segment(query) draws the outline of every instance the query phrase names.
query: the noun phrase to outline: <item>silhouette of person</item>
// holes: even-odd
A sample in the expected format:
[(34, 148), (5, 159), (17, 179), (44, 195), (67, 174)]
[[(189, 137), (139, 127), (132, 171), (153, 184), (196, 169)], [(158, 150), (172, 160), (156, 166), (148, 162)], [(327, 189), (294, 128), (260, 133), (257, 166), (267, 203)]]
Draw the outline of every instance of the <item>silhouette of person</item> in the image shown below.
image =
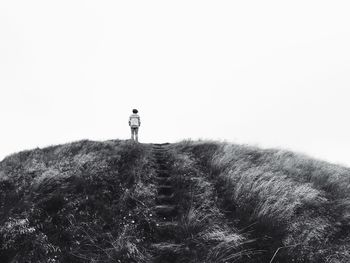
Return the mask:
[(129, 118), (129, 125), (131, 129), (131, 140), (138, 142), (138, 131), (141, 124), (140, 117), (138, 114), (138, 110), (137, 109), (133, 109), (132, 111), (133, 113)]

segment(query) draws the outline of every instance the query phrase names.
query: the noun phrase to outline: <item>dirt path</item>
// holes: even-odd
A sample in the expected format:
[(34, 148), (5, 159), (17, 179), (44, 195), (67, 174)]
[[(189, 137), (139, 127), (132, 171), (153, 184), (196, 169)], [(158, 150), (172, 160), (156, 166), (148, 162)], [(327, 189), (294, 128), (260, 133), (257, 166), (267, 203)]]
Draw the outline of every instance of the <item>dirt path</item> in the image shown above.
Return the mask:
[(155, 183), (157, 187), (156, 205), (154, 209), (156, 216), (156, 228), (154, 238), (154, 242), (152, 246), (154, 259), (153, 263), (173, 263), (177, 261), (177, 255), (179, 254), (180, 246), (177, 242), (176, 237), (176, 232), (178, 224), (177, 218), (178, 214), (178, 207), (174, 200), (174, 191), (171, 179), (170, 167), (169, 166), (166, 146), (164, 145), (155, 144), (153, 147), (153, 153), (156, 163), (157, 176), (155, 178)]

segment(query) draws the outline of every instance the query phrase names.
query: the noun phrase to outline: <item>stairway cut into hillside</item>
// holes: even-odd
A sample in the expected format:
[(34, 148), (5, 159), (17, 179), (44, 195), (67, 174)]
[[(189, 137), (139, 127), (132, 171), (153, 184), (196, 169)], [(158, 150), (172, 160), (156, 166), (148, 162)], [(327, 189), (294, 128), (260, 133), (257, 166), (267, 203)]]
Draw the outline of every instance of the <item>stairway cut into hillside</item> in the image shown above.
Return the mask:
[(177, 257), (181, 250), (181, 248), (176, 239), (176, 233), (178, 226), (177, 220), (178, 212), (178, 208), (174, 198), (174, 189), (172, 184), (169, 160), (167, 154), (168, 153), (165, 145), (157, 144), (153, 146), (153, 154), (155, 159), (157, 174), (155, 178), (155, 183), (157, 187), (156, 205), (154, 209), (156, 216), (156, 226), (154, 238), (154, 242), (152, 245), (152, 249), (154, 257), (154, 263), (172, 263), (177, 262)]

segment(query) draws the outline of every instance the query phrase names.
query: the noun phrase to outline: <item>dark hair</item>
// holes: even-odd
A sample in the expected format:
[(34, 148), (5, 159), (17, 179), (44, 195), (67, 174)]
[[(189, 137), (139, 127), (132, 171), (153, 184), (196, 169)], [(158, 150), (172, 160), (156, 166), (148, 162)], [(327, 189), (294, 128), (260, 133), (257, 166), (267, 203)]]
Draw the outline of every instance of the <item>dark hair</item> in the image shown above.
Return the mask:
[(132, 111), (135, 115), (136, 113), (137, 115), (138, 111), (137, 109), (133, 109)]

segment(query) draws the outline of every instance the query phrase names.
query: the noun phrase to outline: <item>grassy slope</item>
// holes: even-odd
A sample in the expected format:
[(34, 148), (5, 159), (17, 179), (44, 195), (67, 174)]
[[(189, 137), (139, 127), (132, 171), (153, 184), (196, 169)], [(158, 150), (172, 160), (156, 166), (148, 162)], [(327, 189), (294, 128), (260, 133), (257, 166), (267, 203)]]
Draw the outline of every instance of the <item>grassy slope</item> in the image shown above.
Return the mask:
[(255, 251), (253, 251), (247, 246), (251, 241), (228, 221), (217, 205), (218, 194), (215, 191), (214, 185), (200, 168), (190, 156), (177, 150), (177, 145), (172, 145), (169, 150), (172, 170), (172, 177), (176, 202), (180, 210), (178, 219), (179, 227), (177, 230), (177, 239), (182, 248), (181, 254), (176, 262), (197, 263), (211, 263), (246, 262), (247, 258), (254, 255)]
[[(273, 262), (350, 262), (350, 169), (333, 165), (288, 152), (277, 150), (263, 150), (255, 148), (216, 142), (195, 142), (185, 141), (169, 146), (168, 152), (170, 169), (175, 190), (175, 198), (180, 210), (179, 225), (176, 236), (181, 248), (180, 262), (206, 263), (243, 262), (269, 262), (276, 250), (282, 246)], [(150, 245), (154, 240), (154, 220), (152, 214), (156, 192), (153, 180), (156, 174), (150, 145), (134, 144), (123, 141), (91, 142), (83, 141), (70, 144), (23, 152), (10, 156), (0, 163), (0, 262), (120, 262), (152, 262)]]
[(245, 230), (250, 237), (257, 240), (249, 245), (253, 250), (261, 250), (260, 254), (252, 257), (251, 262), (269, 262), (278, 247), (287, 247), (279, 250), (274, 262), (350, 262), (350, 169), (311, 159), (305, 156), (279, 150), (264, 150), (256, 148), (217, 142), (197, 142), (185, 141), (174, 145), (177, 151), (192, 158), (214, 185), (219, 196), (218, 205), (232, 223), (241, 229)]
[(87, 141), (83, 141), (70, 144), (23, 152), (10, 156), (0, 163), (0, 262), (86, 262), (117, 262), (116, 259), (129, 262), (147, 262), (149, 256), (146, 247), (149, 241), (149, 226), (151, 219), (150, 208), (153, 204), (155, 190), (148, 182), (154, 172), (149, 159), (151, 146), (136, 144), (120, 141), (95, 142)]

